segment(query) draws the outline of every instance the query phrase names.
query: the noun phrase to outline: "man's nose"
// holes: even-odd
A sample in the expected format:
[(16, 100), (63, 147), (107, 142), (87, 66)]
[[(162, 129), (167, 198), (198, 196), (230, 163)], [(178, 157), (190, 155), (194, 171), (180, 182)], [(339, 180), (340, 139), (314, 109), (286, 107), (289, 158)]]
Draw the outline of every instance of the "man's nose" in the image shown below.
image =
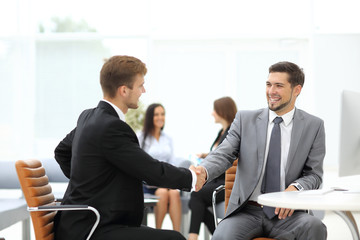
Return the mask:
[(270, 86), (269, 88), (268, 86), (268, 94), (270, 95), (276, 93), (276, 88), (274, 86)]

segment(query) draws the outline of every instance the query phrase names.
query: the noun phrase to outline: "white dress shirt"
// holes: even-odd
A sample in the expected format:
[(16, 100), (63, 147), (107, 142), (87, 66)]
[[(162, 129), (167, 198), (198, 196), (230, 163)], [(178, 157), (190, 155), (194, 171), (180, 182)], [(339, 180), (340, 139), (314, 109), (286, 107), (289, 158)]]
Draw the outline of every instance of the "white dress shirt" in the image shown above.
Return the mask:
[(272, 130), (274, 125), (273, 121), (276, 117), (282, 117), (283, 121), (280, 123), (281, 135), (281, 158), (280, 181), (280, 191), (284, 191), (286, 186), (285, 185), (285, 171), (288, 158), (289, 149), (290, 145), (291, 135), (293, 124), (293, 119), (295, 108), (289, 112), (281, 116), (279, 116), (273, 111), (269, 110), (269, 119), (267, 133), (267, 137), (265, 155), (264, 163), (261, 176), (260, 175), (260, 180), (257, 185), (253, 193), (249, 199), (253, 201), (257, 201), (257, 197), (261, 194), (261, 187), (265, 171), (265, 168), (267, 160), (269, 149), (269, 144)]
[(148, 135), (144, 143), (143, 140), (143, 132), (138, 133), (138, 138), (140, 145), (141, 148), (154, 158), (160, 161), (166, 162), (174, 165), (173, 142), (171, 137), (162, 131), (160, 134), (159, 140), (158, 140), (154, 137), (152, 135)]
[(121, 108), (119, 108), (114, 104), (104, 99), (100, 100), (106, 102), (112, 106), (117, 113), (120, 119), (121, 120), (125, 122), (126, 122), (125, 119), (125, 114), (119, 109)]

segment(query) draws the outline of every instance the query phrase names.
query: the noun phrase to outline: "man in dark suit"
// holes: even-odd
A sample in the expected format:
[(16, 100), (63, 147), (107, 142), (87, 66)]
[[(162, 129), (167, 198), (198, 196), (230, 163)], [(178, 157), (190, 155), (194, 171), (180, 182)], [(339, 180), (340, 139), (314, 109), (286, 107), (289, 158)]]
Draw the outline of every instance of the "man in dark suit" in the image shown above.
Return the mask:
[(324, 124), (322, 120), (299, 109), (295, 108), (295, 102), (301, 91), (304, 83), (304, 73), (297, 65), (289, 62), (280, 62), (269, 67), (269, 74), (266, 84), (266, 95), (268, 103), (268, 108), (251, 111), (239, 111), (236, 116), (229, 130), (227, 137), (217, 149), (209, 154), (201, 164), (197, 171), (207, 177), (209, 182), (221, 174), (238, 158), (236, 177), (230, 198), (225, 218), (220, 223), (214, 233), (213, 240), (223, 240), (232, 239), (236, 240), (251, 239), (261, 236), (284, 240), (322, 240), (327, 238), (326, 226), (317, 218), (302, 211), (295, 211), (291, 209), (262, 207), (257, 202), (257, 197), (262, 193), (278, 191), (299, 191), (319, 188), (322, 182), (323, 168), (323, 161), (325, 154), (325, 137)]
[[(137, 108), (139, 97), (145, 92), (144, 83), (144, 76), (147, 71), (145, 64), (136, 58), (127, 56), (114, 56), (105, 62), (100, 73), (100, 82), (104, 97), (96, 108), (85, 110), (79, 117), (76, 128), (69, 133), (59, 144), (55, 150), (55, 158), (64, 173), (70, 180), (62, 204), (85, 204), (96, 208), (100, 213), (100, 223), (91, 239), (117, 240), (122, 239), (127, 240), (136, 239), (179, 240), (184, 238), (179, 232), (149, 228), (141, 225), (144, 208), (144, 200), (142, 188), (142, 181), (155, 186), (181, 189), (189, 192), (198, 179), (193, 171), (185, 168), (177, 168), (169, 164), (155, 160), (140, 148), (137, 137), (131, 128), (125, 122), (125, 115), (129, 108)], [(55, 220), (55, 236), (57, 240), (80, 240), (86, 238), (95, 220), (94, 213), (85, 211), (67, 211), (57, 213)]]

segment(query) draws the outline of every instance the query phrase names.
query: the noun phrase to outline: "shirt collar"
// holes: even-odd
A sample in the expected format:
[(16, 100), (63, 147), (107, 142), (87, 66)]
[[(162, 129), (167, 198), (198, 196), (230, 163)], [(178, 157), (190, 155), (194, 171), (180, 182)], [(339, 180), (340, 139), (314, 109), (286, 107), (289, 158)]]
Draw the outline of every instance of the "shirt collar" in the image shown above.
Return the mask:
[(275, 118), (277, 117), (281, 117), (283, 118), (283, 122), (285, 126), (288, 126), (291, 122), (293, 118), (295, 112), (295, 108), (294, 107), (291, 111), (281, 116), (278, 116), (274, 111), (270, 110), (269, 111), (269, 123), (272, 123)]
[(112, 106), (118, 115), (120, 119), (121, 120), (125, 122), (126, 122), (125, 119), (125, 114), (119, 109), (121, 108), (119, 108), (115, 105), (109, 101), (104, 99), (101, 100), (105, 102), (106, 102)]

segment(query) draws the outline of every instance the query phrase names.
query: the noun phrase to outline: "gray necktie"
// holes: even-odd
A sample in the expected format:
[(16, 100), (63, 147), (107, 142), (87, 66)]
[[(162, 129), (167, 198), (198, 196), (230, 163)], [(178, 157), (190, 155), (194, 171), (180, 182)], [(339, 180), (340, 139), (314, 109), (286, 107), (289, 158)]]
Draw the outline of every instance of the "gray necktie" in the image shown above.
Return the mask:
[[(267, 193), (280, 191), (280, 174), (281, 152), (281, 136), (280, 123), (284, 120), (280, 117), (277, 117), (273, 120), (274, 124), (270, 139), (268, 156), (266, 165), (265, 174), (262, 185), (262, 193)], [(264, 206), (263, 210), (266, 216), (271, 220), (275, 215), (275, 207), (270, 207)]]

